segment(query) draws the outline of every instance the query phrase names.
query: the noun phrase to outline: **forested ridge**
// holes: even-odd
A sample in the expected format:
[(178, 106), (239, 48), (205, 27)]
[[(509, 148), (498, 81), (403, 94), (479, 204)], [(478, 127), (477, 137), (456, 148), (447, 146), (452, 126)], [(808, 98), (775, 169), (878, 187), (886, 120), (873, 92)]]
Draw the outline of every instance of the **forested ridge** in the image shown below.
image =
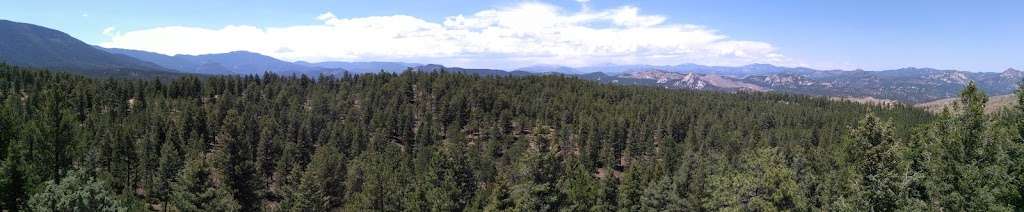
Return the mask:
[(191, 77), (163, 80), (99, 79), (0, 65), (0, 210), (69, 211), (639, 211), (777, 211), (892, 211), (896, 210), (1005, 211), (1024, 210), (1024, 143), (1024, 105), (992, 114), (983, 113), (986, 96), (972, 84), (965, 88), (958, 103), (936, 116), (904, 105), (873, 106), (806, 96), (750, 92), (732, 94), (608, 85), (561, 76), (485, 77), (443, 72), (415, 72), (309, 77), (280, 75)]

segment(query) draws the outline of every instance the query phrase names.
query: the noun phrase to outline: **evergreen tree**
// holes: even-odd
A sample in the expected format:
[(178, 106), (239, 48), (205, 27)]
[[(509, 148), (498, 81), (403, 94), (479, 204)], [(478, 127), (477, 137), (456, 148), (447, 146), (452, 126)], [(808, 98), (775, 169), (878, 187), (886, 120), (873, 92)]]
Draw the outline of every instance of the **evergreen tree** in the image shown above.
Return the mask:
[(1018, 83), (1018, 87), (1015, 93), (1017, 99), (1017, 103), (1015, 107), (1016, 111), (1018, 114), (1016, 121), (1018, 134), (1017, 143), (1020, 144), (1024, 144), (1024, 79)]
[(154, 192), (155, 196), (163, 200), (167, 200), (166, 196), (170, 191), (170, 185), (183, 165), (182, 161), (183, 159), (179, 152), (173, 143), (168, 141), (161, 145), (159, 165), (155, 181), (158, 181), (157, 185), (158, 187), (154, 188)]
[(219, 183), (215, 183), (212, 178), (212, 173), (203, 158), (197, 158), (189, 161), (179, 173), (176, 180), (171, 186), (172, 190), (170, 203), (168, 207), (174, 210), (183, 211), (238, 211), (242, 208), (235, 199), (227, 186), (223, 182)]
[(684, 197), (685, 192), (680, 190), (676, 177), (668, 176), (666, 175), (661, 179), (648, 185), (648, 187), (644, 189), (640, 202), (640, 207), (642, 211), (683, 211), (694, 210), (687, 207), (689, 204)]
[(1014, 166), (1011, 167), (1010, 172), (1011, 176), (1016, 176), (1016, 197), (1012, 202), (1014, 203), (1014, 207), (1019, 210), (1024, 207), (1024, 81), (1018, 82), (1018, 88), (1015, 93), (1017, 98), (1016, 115), (1015, 117), (1011, 116), (1016, 122), (1018, 135), (1014, 139), (1015, 142), (1011, 142), (1015, 147), (1010, 155), (1013, 160), (1012, 162)]
[[(8, 153), (6, 158), (0, 162), (0, 190), (4, 191), (0, 193), (0, 210), (17, 211), (20, 209), (24, 208), (27, 200), (27, 195), (25, 178), (19, 164), (22, 164), (17, 158), (15, 154)], [(13, 152), (9, 148), (8, 152)]]
[(258, 177), (255, 163), (252, 159), (253, 149), (251, 145), (241, 140), (242, 131), (240, 129), (244, 128), (239, 112), (235, 110), (229, 110), (224, 118), (224, 123), (215, 138), (215, 145), (212, 154), (213, 164), (220, 179), (232, 193), (242, 207), (241, 210), (246, 211), (257, 210), (261, 205), (263, 184)]
[(127, 211), (127, 207), (124, 202), (117, 198), (110, 187), (105, 183), (87, 175), (84, 171), (74, 171), (67, 176), (61, 179), (59, 182), (49, 181), (43, 186), (43, 190), (33, 195), (28, 203), (29, 208), (34, 211)]
[(933, 140), (914, 147), (922, 149), (923, 153), (916, 156), (917, 163), (923, 164), (925, 179), (924, 186), (932, 208), (943, 208), (953, 210), (967, 210), (971, 209), (1000, 211), (1009, 210), (1012, 206), (1004, 200), (1012, 199), (1017, 192), (1006, 189), (1006, 183), (1013, 179), (1005, 166), (1008, 162), (1008, 153), (1001, 139), (995, 139), (988, 123), (989, 117), (983, 112), (988, 97), (972, 82), (968, 84), (960, 95), (960, 99), (951, 112), (947, 111), (925, 131), (921, 139)]
[(318, 147), (312, 158), (312, 160), (307, 166), (304, 173), (302, 174), (301, 183), (298, 188), (295, 208), (303, 210), (322, 211), (326, 211), (340, 206), (342, 196), (344, 193), (342, 185), (344, 185), (343, 179), (340, 174), (345, 170), (343, 165), (344, 161), (339, 149), (332, 144), (328, 143), (323, 146)]
[(792, 210), (806, 210), (808, 205), (805, 196), (799, 188), (795, 178), (796, 173), (788, 167), (776, 148), (765, 148), (752, 151), (743, 155), (740, 167), (730, 171), (710, 176), (709, 182), (710, 196), (704, 204), (704, 209), (715, 210), (742, 210), (765, 211)]
[(906, 189), (910, 186), (909, 163), (903, 159), (904, 154), (901, 142), (897, 141), (892, 123), (880, 120), (876, 116), (868, 114), (851, 133), (854, 141), (858, 146), (857, 150), (861, 159), (859, 170), (863, 177), (862, 187), (866, 193), (867, 206), (873, 211), (894, 211), (907, 204), (917, 202), (909, 199), (909, 195)]
[(591, 172), (587, 171), (582, 161), (572, 160), (567, 168), (565, 172), (567, 176), (563, 177), (558, 183), (559, 190), (564, 199), (561, 210), (566, 211), (593, 211), (608, 210), (609, 206), (605, 205), (605, 192), (603, 186), (599, 181)]
[(510, 189), (510, 194), (513, 204), (513, 210), (518, 211), (547, 211), (556, 210), (555, 205), (557, 198), (556, 192), (554, 192), (553, 181), (549, 181), (552, 173), (550, 169), (551, 163), (551, 153), (547, 151), (546, 140), (542, 139), (535, 141), (531, 141), (528, 148), (518, 159), (513, 166), (511, 182), (513, 183)]

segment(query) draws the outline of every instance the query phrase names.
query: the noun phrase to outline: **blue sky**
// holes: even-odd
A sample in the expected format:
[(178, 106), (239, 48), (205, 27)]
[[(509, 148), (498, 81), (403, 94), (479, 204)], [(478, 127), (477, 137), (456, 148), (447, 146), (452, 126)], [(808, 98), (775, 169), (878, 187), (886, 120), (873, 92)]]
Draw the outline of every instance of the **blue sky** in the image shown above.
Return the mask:
[[(732, 65), (757, 62), (809, 67), (878, 70), (912, 66), (977, 71), (1000, 71), (1009, 67), (1024, 68), (1024, 15), (1020, 15), (1024, 1), (916, 1), (869, 0), (849, 1), (729, 1), (642, 0), (626, 1), (447, 1), (330, 1), (326, 0), (260, 1), (149, 1), (95, 0), (91, 1), (1, 0), (0, 18), (55, 28), (92, 44), (147, 50), (169, 54), (193, 54), (240, 50), (255, 51), (288, 60), (352, 60), (356, 61), (397, 60), (509, 69), (539, 63), (579, 66), (603, 63), (701, 64)], [(454, 25), (444, 23), (460, 15), (466, 19)], [(532, 27), (532, 22), (545, 22), (540, 29)], [(557, 31), (555, 35), (530, 30)], [(373, 27), (381, 31), (363, 30), (358, 27)], [(514, 23), (516, 19), (525, 19), (526, 25)], [(411, 32), (402, 27), (419, 28)], [(373, 31), (361, 34), (352, 31)]]

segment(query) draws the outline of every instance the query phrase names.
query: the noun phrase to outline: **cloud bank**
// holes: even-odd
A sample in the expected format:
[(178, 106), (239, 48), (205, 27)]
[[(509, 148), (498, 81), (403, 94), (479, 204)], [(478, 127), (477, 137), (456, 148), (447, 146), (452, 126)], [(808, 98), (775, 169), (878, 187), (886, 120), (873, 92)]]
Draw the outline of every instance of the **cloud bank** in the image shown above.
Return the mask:
[(329, 60), (366, 61), (398, 60), (402, 61), (439, 63), (472, 67), (509, 68), (534, 64), (556, 64), (578, 66), (606, 63), (629, 64), (633, 63), (662, 64), (697, 63), (717, 65), (734, 65), (752, 63), (783, 63), (788, 60), (769, 43), (756, 41), (736, 40), (704, 26), (668, 23), (665, 16), (642, 14), (640, 8), (629, 6), (599, 10), (586, 9), (574, 12), (566, 11), (556, 6), (540, 3), (522, 3), (511, 7), (483, 10), (470, 15), (449, 16), (439, 23), (407, 15), (340, 18), (328, 11), (316, 17), (318, 24), (281, 27), (229, 26), (218, 29), (178, 26), (161, 27), (110, 34), (111, 40), (100, 45), (106, 47), (136, 49), (168, 54), (204, 54), (246, 50), (288, 60), (325, 61)]

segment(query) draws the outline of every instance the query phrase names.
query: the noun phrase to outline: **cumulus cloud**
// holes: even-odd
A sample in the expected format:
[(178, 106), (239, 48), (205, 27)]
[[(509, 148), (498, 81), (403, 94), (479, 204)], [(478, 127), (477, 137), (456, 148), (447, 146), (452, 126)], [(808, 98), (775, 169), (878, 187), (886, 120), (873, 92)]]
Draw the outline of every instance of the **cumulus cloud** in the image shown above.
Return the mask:
[(777, 63), (787, 60), (771, 44), (757, 41), (736, 40), (704, 26), (670, 23), (665, 16), (642, 14), (640, 8), (628, 6), (599, 10), (566, 11), (556, 6), (540, 3), (523, 3), (510, 7), (484, 10), (468, 15), (447, 16), (442, 22), (432, 22), (414, 16), (401, 15), (340, 18), (329, 11), (315, 17), (319, 24), (282, 27), (232, 26), (215, 29), (181, 26), (160, 27), (118, 33), (100, 46), (146, 50), (167, 54), (200, 54), (247, 50), (289, 60), (323, 61), (328, 60), (397, 60), (417, 62), (428, 62), (477, 67), (506, 68), (540, 63), (579, 66), (601, 63), (638, 63), (661, 64), (698, 63), (724, 65), (754, 63)]

